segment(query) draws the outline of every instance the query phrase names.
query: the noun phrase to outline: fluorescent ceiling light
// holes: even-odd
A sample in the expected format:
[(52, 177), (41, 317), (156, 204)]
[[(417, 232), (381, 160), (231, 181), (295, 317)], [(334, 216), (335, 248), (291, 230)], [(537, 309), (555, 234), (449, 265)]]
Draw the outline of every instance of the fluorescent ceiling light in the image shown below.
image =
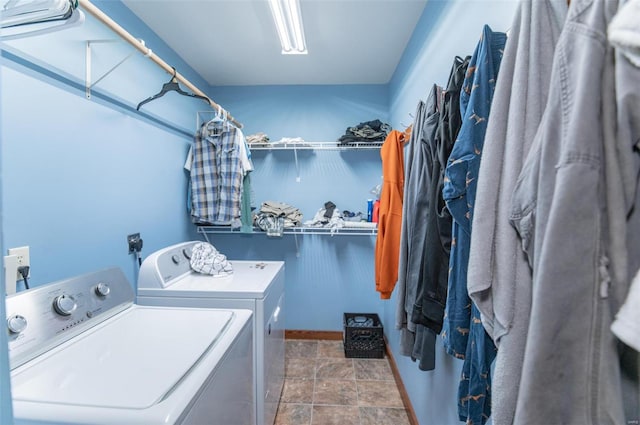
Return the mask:
[(7, 40), (48, 33), (81, 25), (84, 21), (84, 13), (77, 8), (77, 0), (8, 0), (0, 9), (0, 39)]
[(299, 0), (269, 0), (269, 4), (271, 9), (278, 34), (281, 42), (282, 50), (282, 54), (307, 54), (300, 9)]
[(4, 2), (1, 11), (0, 24), (3, 28), (13, 26), (55, 20), (63, 20), (71, 17), (73, 11), (75, 6), (73, 1), (65, 0), (10, 0)]

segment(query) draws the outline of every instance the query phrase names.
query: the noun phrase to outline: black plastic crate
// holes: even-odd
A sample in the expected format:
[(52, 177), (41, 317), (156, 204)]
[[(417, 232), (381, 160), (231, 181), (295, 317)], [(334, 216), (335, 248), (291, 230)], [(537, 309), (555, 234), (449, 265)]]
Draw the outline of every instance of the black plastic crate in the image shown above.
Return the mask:
[(343, 340), (345, 355), (348, 358), (384, 358), (384, 346), (383, 327), (377, 314), (365, 313), (344, 313), (343, 323), (344, 327)]

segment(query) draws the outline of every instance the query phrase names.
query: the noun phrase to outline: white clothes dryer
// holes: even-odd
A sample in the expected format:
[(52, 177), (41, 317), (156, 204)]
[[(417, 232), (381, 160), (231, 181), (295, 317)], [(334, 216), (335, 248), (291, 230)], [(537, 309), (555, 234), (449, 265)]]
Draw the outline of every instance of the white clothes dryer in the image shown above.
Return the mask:
[(119, 268), (113, 268), (46, 285), (7, 297), (7, 319), (13, 405), (15, 424), (80, 424), (103, 425), (123, 424), (134, 425), (165, 424), (198, 425), (209, 423), (245, 425), (254, 422), (252, 335), (251, 311), (245, 310), (138, 306), (133, 303), (134, 291)]
[(256, 425), (270, 425), (274, 422), (284, 381), (285, 344), (284, 339), (284, 261), (230, 261), (233, 268), (233, 274), (225, 277), (216, 277), (199, 273), (192, 270), (189, 262), (192, 248), (199, 241), (191, 241), (171, 246), (151, 254), (144, 261), (139, 272), (137, 302), (142, 305), (163, 306), (230, 308), (250, 309), (253, 313), (254, 331), (254, 380), (256, 395)]

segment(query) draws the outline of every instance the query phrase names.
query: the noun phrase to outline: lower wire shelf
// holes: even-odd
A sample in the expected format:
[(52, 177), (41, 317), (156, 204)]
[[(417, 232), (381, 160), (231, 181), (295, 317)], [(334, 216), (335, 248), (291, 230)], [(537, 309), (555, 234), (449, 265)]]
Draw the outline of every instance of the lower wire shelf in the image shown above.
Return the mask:
[[(307, 226), (299, 226), (297, 227), (285, 227), (283, 231), (283, 235), (292, 234), (296, 235), (300, 234), (337, 236), (344, 235), (366, 236), (377, 235), (377, 226), (355, 227), (330, 228)], [(254, 227), (252, 233), (245, 233), (240, 231), (240, 228), (232, 228), (229, 226), (214, 225), (216, 226), (197, 226), (197, 232), (203, 234), (222, 234), (226, 233), (249, 234), (262, 234), (266, 235), (267, 233), (258, 227)]]

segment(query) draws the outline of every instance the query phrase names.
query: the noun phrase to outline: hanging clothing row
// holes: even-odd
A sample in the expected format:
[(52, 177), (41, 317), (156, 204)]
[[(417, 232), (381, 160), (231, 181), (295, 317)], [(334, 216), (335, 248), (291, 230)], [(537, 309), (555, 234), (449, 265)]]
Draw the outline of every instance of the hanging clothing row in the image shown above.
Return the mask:
[(240, 227), (242, 232), (251, 232), (253, 228), (251, 213), (251, 189), (250, 172), (254, 170), (249, 149), (242, 131), (229, 121), (220, 109), (211, 120), (205, 122), (197, 129), (185, 168), (190, 171), (190, 212), (193, 223), (200, 225), (229, 225), (233, 228)]
[[(631, 278), (640, 268), (640, 215), (637, 211), (640, 168), (640, 49), (640, 0), (572, 0), (521, 0), (507, 39), (486, 26), (472, 58), (456, 58), (446, 90), (433, 86), (426, 103), (419, 102), (404, 160), (404, 182), (399, 244), (387, 252), (397, 252), (397, 282), (378, 280), (378, 270), (395, 263), (376, 254), (376, 288), (386, 300), (397, 287), (396, 327), (400, 330), (400, 353), (416, 360), (421, 371), (435, 368), (435, 337), (441, 334), (446, 352), (464, 361), (459, 387), (458, 410), (460, 421), (483, 425), (492, 414), (494, 424), (615, 424), (635, 422), (639, 418), (637, 353), (621, 342), (640, 350), (637, 305), (640, 289), (629, 292)], [(380, 210), (387, 207), (383, 203), (388, 185), (383, 185)]]
[(434, 85), (426, 103), (419, 102), (415, 114), (412, 133), (407, 148), (402, 226), (399, 254), (398, 287), (396, 326), (402, 331), (401, 353), (418, 360), (420, 369), (431, 370), (435, 367), (435, 335), (441, 331), (444, 302), (446, 298), (447, 275), (451, 240), (451, 217), (441, 198), (441, 191), (444, 180), (443, 170), (461, 123), (459, 111), (459, 95), (470, 58), (455, 57), (446, 90)]
[[(640, 267), (640, 223), (635, 205), (640, 158), (634, 146), (638, 139), (638, 114), (640, 69), (630, 69), (628, 59), (617, 57), (607, 38), (608, 25), (621, 3), (614, 0), (572, 0), (555, 47), (550, 69), (549, 90), (542, 115), (511, 194), (509, 214), (499, 219), (509, 220), (516, 232), (531, 273), (530, 291), (517, 294), (529, 309), (524, 332), (519, 336), (524, 345), (514, 418), (515, 423), (557, 422), (589, 424), (626, 423), (621, 376), (632, 370), (621, 362), (623, 348), (610, 329), (613, 319), (628, 291), (630, 271)], [(627, 419), (638, 421), (636, 381), (634, 412), (627, 412)], [(630, 104), (621, 96), (630, 91), (636, 101)], [(476, 292), (472, 297), (481, 300), (484, 294)]]
[[(490, 415), (491, 391), (490, 367), (495, 355), (495, 347), (481, 325), (479, 313), (471, 308), (466, 289), (466, 275), (472, 214), (479, 161), (493, 93), (506, 37), (504, 33), (495, 33), (486, 25), (473, 57), (455, 58), (446, 90), (434, 85), (426, 103), (418, 103), (406, 160), (404, 198), (399, 248), (397, 326), (401, 331), (401, 353), (419, 361), (420, 370), (433, 370), (435, 366), (435, 337), (441, 333), (448, 353), (465, 361), (459, 388), (459, 418), (470, 423), (484, 423)], [(381, 298), (388, 298), (391, 291), (381, 292)], [(388, 263), (376, 256), (376, 265)]]

